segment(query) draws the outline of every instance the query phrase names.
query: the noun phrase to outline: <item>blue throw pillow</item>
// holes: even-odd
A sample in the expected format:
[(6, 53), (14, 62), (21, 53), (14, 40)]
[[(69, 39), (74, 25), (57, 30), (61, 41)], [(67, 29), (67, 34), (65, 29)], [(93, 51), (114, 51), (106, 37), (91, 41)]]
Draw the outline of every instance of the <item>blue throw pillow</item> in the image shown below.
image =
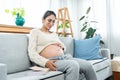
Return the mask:
[(88, 60), (99, 59), (103, 57), (99, 55), (100, 43), (100, 35), (98, 35), (91, 38), (82, 40), (75, 40), (74, 38), (74, 57)]

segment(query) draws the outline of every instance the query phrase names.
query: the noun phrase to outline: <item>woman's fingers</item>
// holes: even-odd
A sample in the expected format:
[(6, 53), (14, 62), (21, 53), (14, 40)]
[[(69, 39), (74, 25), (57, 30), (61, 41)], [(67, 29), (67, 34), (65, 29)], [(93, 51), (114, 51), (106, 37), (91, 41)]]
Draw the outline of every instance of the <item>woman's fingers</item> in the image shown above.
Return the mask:
[(46, 67), (48, 67), (50, 70), (55, 71), (56, 71), (56, 65), (55, 64), (56, 60), (49, 60), (48, 62), (47, 60)]

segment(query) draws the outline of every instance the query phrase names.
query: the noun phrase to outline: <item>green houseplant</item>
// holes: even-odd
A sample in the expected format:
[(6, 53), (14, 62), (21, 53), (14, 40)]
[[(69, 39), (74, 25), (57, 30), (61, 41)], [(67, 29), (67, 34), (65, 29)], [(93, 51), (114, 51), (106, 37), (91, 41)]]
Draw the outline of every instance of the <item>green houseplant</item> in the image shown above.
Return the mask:
[(58, 25), (58, 29), (63, 28), (65, 25), (65, 28), (70, 28), (69, 21), (67, 20), (65, 20), (65, 23), (60, 23), (62, 24)]
[(11, 13), (12, 16), (16, 16), (18, 13), (22, 18), (25, 14), (25, 12), (24, 8), (13, 8), (12, 10), (6, 9), (5, 10), (6, 13)]
[[(88, 8), (85, 15), (80, 18), (79, 21), (83, 21), (81, 30), (79, 31), (81, 32), (85, 32), (86, 34), (85, 39), (91, 38), (96, 35), (97, 35), (96, 30), (98, 30), (90, 25), (92, 23), (97, 23), (97, 21), (88, 21), (89, 17), (89, 13), (91, 9), (91, 7), (88, 7)], [(104, 41), (102, 40), (100, 40), (100, 44), (104, 44)]]
[(23, 18), (25, 14), (25, 12), (24, 8), (13, 8), (12, 10), (6, 9), (5, 8), (5, 13), (11, 13), (12, 16), (16, 16), (16, 21), (15, 22), (17, 26), (23, 26), (25, 22), (25, 19)]
[[(67, 33), (67, 29), (71, 28), (70, 27), (70, 22), (68, 20), (64, 20), (66, 21), (60, 23), (58, 26), (58, 30), (63, 30), (63, 27), (65, 29), (65, 33)], [(59, 34), (58, 36), (64, 36), (60, 34)], [(67, 35), (64, 35), (65, 38)]]

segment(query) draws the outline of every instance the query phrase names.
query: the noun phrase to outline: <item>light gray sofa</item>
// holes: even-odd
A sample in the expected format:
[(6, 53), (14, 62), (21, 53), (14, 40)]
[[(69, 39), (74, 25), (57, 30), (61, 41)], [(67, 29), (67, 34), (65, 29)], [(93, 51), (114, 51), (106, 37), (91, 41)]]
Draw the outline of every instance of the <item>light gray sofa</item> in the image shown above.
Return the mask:
[[(64, 73), (63, 73), (59, 71), (48, 71), (50, 72), (34, 71), (30, 70), (29, 67), (31, 67), (31, 63), (30, 61), (27, 53), (29, 52), (27, 51), (28, 45), (28, 35), (24, 34), (20, 34), (4, 33), (0, 33), (0, 80), (64, 80)], [(105, 49), (101, 50), (101, 55), (105, 57), (104, 59), (94, 60), (89, 61), (93, 66), (96, 72), (98, 80), (104, 80), (110, 76), (112, 75), (111, 68), (110, 57), (109, 52), (110, 54), (109, 49)], [(66, 51), (67, 53), (71, 53), (73, 56), (74, 47), (73, 40), (74, 39), (65, 37), (66, 38), (60, 38), (63, 43), (67, 46), (67, 50)], [(81, 80), (85, 80), (84, 75), (83, 73), (81, 76)]]

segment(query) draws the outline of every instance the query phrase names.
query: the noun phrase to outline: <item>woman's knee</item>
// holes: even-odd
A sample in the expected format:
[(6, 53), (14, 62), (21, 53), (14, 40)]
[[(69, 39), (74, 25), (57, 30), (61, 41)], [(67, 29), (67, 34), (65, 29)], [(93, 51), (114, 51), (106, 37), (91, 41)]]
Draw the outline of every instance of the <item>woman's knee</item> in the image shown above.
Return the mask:
[[(80, 66), (87, 67), (85, 66), (91, 67), (93, 65), (88, 61), (79, 59), (75, 59), (79, 64)], [(82, 65), (81, 66), (81, 64), (82, 64)]]
[(80, 66), (82, 70), (88, 71), (93, 69), (93, 67), (91, 63), (87, 61), (86, 61)]
[(72, 70), (79, 71), (80, 69), (80, 67), (77, 61), (71, 60), (59, 60), (55, 62), (56, 65), (58, 70), (63, 71), (69, 70), (72, 71)]
[(67, 62), (69, 68), (78, 70), (79, 72), (80, 67), (77, 61), (72, 60), (68, 60), (68, 64)]

